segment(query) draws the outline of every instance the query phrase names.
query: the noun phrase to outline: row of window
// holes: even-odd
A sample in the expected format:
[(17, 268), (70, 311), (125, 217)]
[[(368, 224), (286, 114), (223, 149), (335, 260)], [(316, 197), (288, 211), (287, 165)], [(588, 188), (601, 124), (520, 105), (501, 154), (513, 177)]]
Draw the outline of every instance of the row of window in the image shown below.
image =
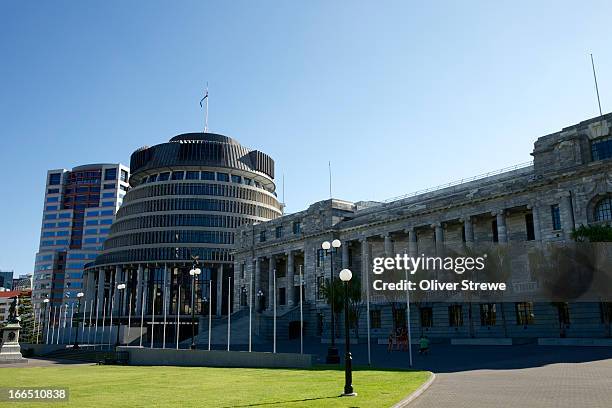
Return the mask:
[[(302, 230), (301, 221), (294, 221), (292, 224), (292, 228), (291, 230), (293, 235), (297, 235), (301, 234)], [(285, 229), (284, 230), (284, 226), (280, 225), (275, 227), (274, 232), (274, 236), (277, 240), (283, 238)], [(266, 242), (267, 238), (267, 230), (262, 230), (259, 234), (259, 242)]]
[(106, 242), (105, 249), (109, 249), (126, 246), (131, 246), (164, 243), (174, 244), (197, 243), (226, 244), (233, 244), (234, 240), (234, 233), (226, 231), (194, 231), (172, 230), (166, 231), (151, 231), (135, 233), (109, 238)]
[(612, 158), (612, 136), (607, 136), (609, 137), (602, 138), (592, 142), (591, 147), (592, 158), (594, 161), (598, 160), (602, 160)]
[(112, 210), (102, 210), (100, 211), (87, 211), (86, 214), (88, 217), (105, 216), (110, 215), (114, 215), (114, 211)]
[(259, 182), (255, 181), (250, 178), (237, 175), (231, 175), (223, 172), (203, 171), (174, 171), (172, 172), (164, 172), (157, 174), (153, 174), (143, 178), (142, 184), (156, 182), (172, 180), (199, 180), (214, 181), (229, 182), (238, 183), (248, 185), (253, 185), (258, 188), (262, 188)]
[(188, 226), (208, 227), (229, 228), (236, 228), (249, 222), (248, 218), (235, 216), (219, 215), (197, 214), (166, 214), (162, 215), (152, 215), (128, 219), (120, 219), (112, 225), (111, 230), (114, 233), (128, 230), (163, 227)]
[(191, 260), (193, 256), (198, 256), (200, 261), (220, 261), (233, 262), (233, 258), (230, 254), (230, 249), (214, 248), (144, 248), (124, 250), (100, 255), (95, 262), (99, 264), (116, 263), (124, 263), (154, 261)]
[(263, 203), (274, 207), (280, 209), (280, 205), (275, 198), (261, 192), (246, 188), (231, 185), (213, 184), (178, 183), (176, 184), (167, 184), (147, 186), (132, 191), (126, 198), (125, 203), (144, 198), (172, 195), (201, 195), (231, 197)]
[[(514, 304), (516, 325), (525, 326), (534, 324), (535, 318), (532, 302), (518, 302)], [(479, 305), (480, 313), (480, 326), (494, 326), (498, 323), (497, 308), (497, 304), (493, 303), (485, 303)], [(464, 326), (464, 315), (463, 306), (459, 304), (456, 304), (447, 306), (448, 326), (453, 327), (459, 327)], [(419, 307), (419, 318), (420, 326), (424, 328), (430, 328), (434, 326), (434, 315), (432, 306)], [(567, 303), (560, 303), (557, 307), (558, 311), (559, 323), (567, 325), (570, 323), (569, 314), (569, 309)], [(382, 326), (381, 310), (377, 309), (370, 311), (371, 328), (379, 330)], [(395, 327), (405, 327), (406, 323), (406, 318), (405, 309), (396, 309), (394, 317)]]
[(46, 228), (61, 228), (68, 227), (70, 226), (70, 222), (60, 222), (54, 223), (56, 222), (52, 222), (50, 223), (43, 223), (43, 227)]
[(248, 203), (238, 202), (231, 200), (203, 199), (187, 198), (178, 199), (165, 199), (149, 201), (132, 204), (127, 204), (121, 207), (117, 214), (117, 218), (130, 215), (149, 212), (170, 211), (186, 211), (190, 210), (203, 211), (210, 211), (229, 212), (254, 216), (270, 219), (276, 218), (280, 215), (273, 210)]

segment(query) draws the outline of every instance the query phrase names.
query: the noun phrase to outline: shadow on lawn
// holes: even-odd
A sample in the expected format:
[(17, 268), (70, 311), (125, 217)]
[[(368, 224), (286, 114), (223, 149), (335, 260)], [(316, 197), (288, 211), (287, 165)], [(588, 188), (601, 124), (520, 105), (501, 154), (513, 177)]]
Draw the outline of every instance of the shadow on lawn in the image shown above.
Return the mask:
[(284, 404), (291, 403), (300, 402), (315, 401), (319, 400), (332, 399), (341, 398), (341, 396), (332, 396), (328, 397), (310, 398), (300, 399), (288, 400), (269, 402), (257, 403), (241, 405), (232, 405), (223, 408), (242, 407), (247, 407), (260, 406)]

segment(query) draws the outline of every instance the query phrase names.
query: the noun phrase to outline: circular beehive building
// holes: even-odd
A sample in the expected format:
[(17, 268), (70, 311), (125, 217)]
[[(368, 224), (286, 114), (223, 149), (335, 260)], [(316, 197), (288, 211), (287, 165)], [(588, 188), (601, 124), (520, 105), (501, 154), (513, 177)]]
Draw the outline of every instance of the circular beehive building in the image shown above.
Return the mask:
[[(169, 142), (136, 150), (131, 157), (130, 187), (112, 225), (103, 250), (94, 263), (85, 270), (86, 300), (102, 314), (103, 309), (114, 315), (159, 315), (191, 314), (191, 286), (193, 279), (189, 274), (194, 256), (198, 258), (202, 273), (196, 278), (194, 307), (196, 314), (208, 314), (208, 307), (215, 315), (227, 314), (229, 279), (233, 274), (232, 250), (235, 228), (248, 223), (273, 219), (281, 215), (281, 206), (275, 194), (274, 161), (264, 153), (246, 148), (230, 137), (209, 133), (189, 133), (173, 137)], [(118, 282), (127, 284), (124, 290), (116, 290)]]

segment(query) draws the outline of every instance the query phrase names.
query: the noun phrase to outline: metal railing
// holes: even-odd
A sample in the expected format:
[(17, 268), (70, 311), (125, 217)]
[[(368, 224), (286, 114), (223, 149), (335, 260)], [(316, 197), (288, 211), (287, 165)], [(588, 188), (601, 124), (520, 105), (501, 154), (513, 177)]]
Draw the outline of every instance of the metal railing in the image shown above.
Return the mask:
[(529, 161), (523, 163), (481, 174), (467, 178), (460, 179), (449, 183), (416, 191), (411, 193), (384, 200), (381, 203), (388, 203), (416, 196), (427, 193), (436, 191), (470, 182), (487, 178), (492, 176), (499, 175), (504, 173), (529, 167), (533, 165), (533, 161)]

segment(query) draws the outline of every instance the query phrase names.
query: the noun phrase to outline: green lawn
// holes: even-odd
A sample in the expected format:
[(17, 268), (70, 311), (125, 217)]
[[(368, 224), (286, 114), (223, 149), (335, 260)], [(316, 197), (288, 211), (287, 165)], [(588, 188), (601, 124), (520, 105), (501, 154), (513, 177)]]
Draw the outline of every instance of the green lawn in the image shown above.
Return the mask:
[[(146, 367), (81, 365), (75, 366), (66, 365), (62, 366), (21, 368), (0, 368), (0, 387), (69, 387), (70, 403), (52, 403), (52, 407), (68, 406), (87, 407), (146, 407), (157, 406), (204, 407), (270, 406), (286, 407), (384, 407), (393, 405), (412, 392), (429, 378), (430, 373), (417, 371), (358, 369), (353, 372), (353, 384), (358, 396), (339, 398), (344, 382), (344, 371), (320, 367), (309, 370), (285, 369), (258, 369), (190, 367)], [(14, 407), (42, 406), (50, 403), (27, 403), (19, 402)]]

